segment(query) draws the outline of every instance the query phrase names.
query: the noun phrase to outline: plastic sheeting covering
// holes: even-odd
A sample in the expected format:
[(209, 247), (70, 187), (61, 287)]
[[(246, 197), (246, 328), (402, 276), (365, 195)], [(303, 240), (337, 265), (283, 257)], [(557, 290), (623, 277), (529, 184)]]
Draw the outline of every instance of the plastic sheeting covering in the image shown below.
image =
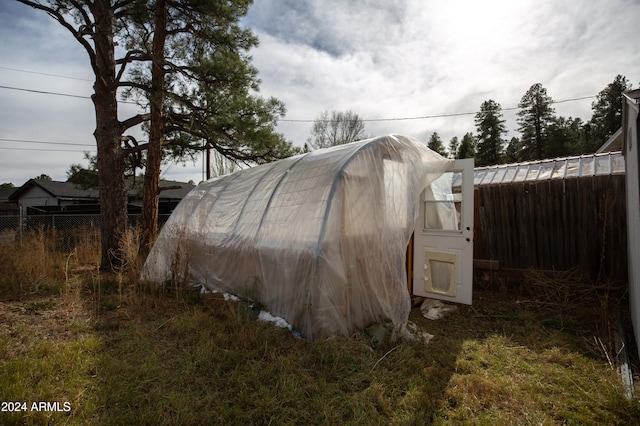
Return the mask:
[(405, 254), (409, 239), (414, 229), (422, 190), (441, 175), (449, 162), (417, 140), (406, 136), (391, 135), (315, 151), (237, 172), (201, 183), (182, 200), (164, 226), (144, 266), (142, 278), (162, 283), (177, 276), (213, 290), (226, 292), (259, 303), (271, 313), (286, 320), (309, 340), (336, 335), (348, 336), (374, 322), (389, 319), (394, 323), (396, 333), (405, 333), (410, 307), (405, 266)]

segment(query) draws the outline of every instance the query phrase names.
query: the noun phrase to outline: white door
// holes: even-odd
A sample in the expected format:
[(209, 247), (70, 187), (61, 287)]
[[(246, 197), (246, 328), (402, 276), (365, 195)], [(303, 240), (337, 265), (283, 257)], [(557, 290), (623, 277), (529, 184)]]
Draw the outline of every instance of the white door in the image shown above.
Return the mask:
[(472, 303), (473, 264), (473, 212), (474, 206), (473, 159), (454, 160), (446, 172), (422, 192), (419, 217), (414, 236), (414, 271), (413, 294), (420, 296), (466, 304)]

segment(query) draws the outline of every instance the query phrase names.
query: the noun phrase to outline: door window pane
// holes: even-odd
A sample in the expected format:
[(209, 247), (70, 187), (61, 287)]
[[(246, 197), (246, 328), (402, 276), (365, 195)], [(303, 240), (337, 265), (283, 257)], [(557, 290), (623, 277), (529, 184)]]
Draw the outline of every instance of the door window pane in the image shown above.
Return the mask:
[(462, 185), (462, 173), (458, 172), (447, 172), (425, 189), (423, 196), (424, 221), (423, 230), (439, 230), (461, 232), (462, 195), (461, 191)]

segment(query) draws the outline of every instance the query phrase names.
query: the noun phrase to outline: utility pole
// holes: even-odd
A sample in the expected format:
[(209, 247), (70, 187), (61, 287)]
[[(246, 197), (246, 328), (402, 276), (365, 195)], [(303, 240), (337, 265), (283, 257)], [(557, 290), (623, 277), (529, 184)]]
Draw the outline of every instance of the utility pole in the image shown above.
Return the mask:
[(210, 163), (211, 159), (210, 158), (211, 154), (210, 149), (210, 145), (207, 140), (206, 143), (206, 167), (206, 180), (209, 180), (211, 177), (211, 167)]

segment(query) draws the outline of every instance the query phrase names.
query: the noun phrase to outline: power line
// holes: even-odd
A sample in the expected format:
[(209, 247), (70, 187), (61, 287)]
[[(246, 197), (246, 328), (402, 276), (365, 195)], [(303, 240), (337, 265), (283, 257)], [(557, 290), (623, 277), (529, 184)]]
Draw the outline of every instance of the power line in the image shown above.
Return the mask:
[[(361, 120), (371, 122), (376, 121), (410, 120), (449, 117), (460, 116), (476, 114), (478, 112), (466, 112), (462, 113), (442, 114), (417, 117), (391, 118), (369, 119)], [(93, 80), (84, 78), (45, 73), (0, 66), (0, 69), (46, 76), (76, 80), (82, 81), (93, 82)], [(556, 101), (551, 102), (552, 104), (557, 103), (562, 103), (588, 99), (597, 97), (592, 95), (593, 96), (587, 96)], [(299, 122), (312, 122), (316, 120), (299, 119), (301, 120), (293, 119), (283, 119), (278, 121)], [(508, 108), (504, 108), (501, 110), (505, 111), (518, 109), (520, 107), (512, 107)], [(55, 93), (46, 93), (49, 94), (57, 94)], [(64, 95), (67, 96), (74, 96), (72, 95)]]
[(596, 96), (598, 95), (594, 95), (590, 96), (587, 96), (575, 98), (568, 99), (557, 101), (553, 101), (552, 104), (569, 102), (574, 101), (589, 99), (598, 97)]
[(176, 162), (175, 158), (168, 166), (167, 168), (163, 170), (160, 177), (162, 178), (176, 163)]
[[(368, 119), (363, 119), (360, 121), (367, 122), (399, 121), (439, 118), (443, 118), (461, 116), (473, 115), (477, 114), (477, 111), (473, 112), (465, 112), (445, 114), (438, 114), (421, 116), (411, 117), (388, 118)], [(598, 96), (592, 95), (590, 96), (586, 96), (567, 99), (551, 102), (551, 104), (556, 104), (595, 98)], [(305, 119), (280, 119), (277, 121), (288, 122), (300, 122), (311, 123), (317, 120)], [(519, 107), (515, 107), (501, 108), (501, 111), (510, 111), (519, 109)]]
[[(91, 99), (91, 97), (87, 96), (68, 94), (56, 92), (43, 91), (39, 90), (30, 89), (5, 86), (0, 85), (0, 88), (5, 89), (20, 91), (35, 93), (40, 94), (54, 95), (68, 97), (86, 99)], [(138, 105), (136, 102), (128, 101), (117, 101), (118, 103), (122, 103)]]
[[(425, 119), (447, 117), (462, 116), (469, 115), (473, 115), (477, 112), (464, 112), (460, 113), (443, 114), (411, 117), (388, 118), (368, 119), (363, 119), (360, 121), (367, 122), (397, 121), (412, 120)], [(291, 122), (314, 122), (317, 120), (305, 119), (280, 119), (276, 121)]]
[(57, 149), (59, 150), (51, 149), (47, 149), (27, 148), (5, 147), (0, 147), (0, 150), (10, 150), (25, 151), (52, 152), (74, 152), (83, 153), (87, 151), (85, 150), (73, 150)]
[(70, 143), (60, 142), (42, 141), (26, 140), (14, 139), (10, 139), (0, 138), (0, 141), (10, 142), (29, 143), (42, 144), (57, 145), (80, 146), (86, 146), (95, 147), (95, 144), (90, 144)]
[(31, 89), (20, 88), (5, 86), (0, 86), (0, 88), (12, 90), (22, 91), (41, 94), (45, 94), (61, 96), (86, 99), (91, 99), (90, 97), (86, 96), (77, 95), (60, 93), (55, 92), (43, 91)]
[(82, 81), (93, 82), (93, 80), (89, 79), (61, 75), (38, 72), (19, 69), (0, 66), (0, 69), (26, 73), (47, 76), (76, 80)]
[[(473, 112), (466, 112), (443, 114), (438, 114), (421, 116), (409, 117), (387, 118), (367, 119), (363, 119), (360, 121), (367, 122), (400, 121), (442, 118), (461, 116), (473, 115), (477, 114), (477, 110)], [(43, 91), (5, 86), (0, 86), (0, 88), (14, 90), (53, 95), (72, 97), (76, 98), (91, 99), (91, 97), (53, 92)], [(586, 96), (567, 99), (551, 102), (551, 104), (557, 104), (594, 98), (598, 97), (595, 94), (590, 96)], [(316, 119), (278, 119), (279, 122), (297, 122), (312, 123), (316, 121)], [(507, 111), (519, 109), (519, 107), (514, 107), (502, 108), (501, 111)], [(117, 101), (120, 103), (137, 104), (136, 102), (126, 101)]]

